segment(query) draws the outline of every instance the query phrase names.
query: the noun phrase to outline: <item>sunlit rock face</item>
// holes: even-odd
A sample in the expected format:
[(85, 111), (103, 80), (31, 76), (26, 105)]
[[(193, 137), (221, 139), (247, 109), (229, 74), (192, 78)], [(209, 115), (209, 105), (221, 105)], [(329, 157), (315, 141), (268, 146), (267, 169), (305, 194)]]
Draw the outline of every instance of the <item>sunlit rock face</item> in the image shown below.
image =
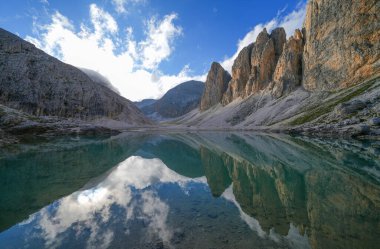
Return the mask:
[(302, 34), (300, 30), (296, 30), (294, 35), (290, 37), (283, 47), (283, 51), (278, 62), (274, 73), (273, 80), (273, 87), (272, 92), (275, 97), (280, 97), (291, 92), (301, 85), (302, 77), (302, 66), (303, 50), (304, 44)]
[(251, 56), (251, 68), (250, 79), (246, 87), (246, 96), (250, 95), (251, 93), (256, 92), (265, 88), (267, 83), (271, 82), (273, 72), (276, 64), (276, 60), (274, 40), (269, 35), (265, 28), (258, 36), (256, 41), (252, 49)]
[(214, 62), (211, 66), (210, 70), (209, 70), (205, 84), (205, 88), (201, 99), (200, 106), (200, 111), (204, 111), (217, 104), (221, 102), (223, 94), (226, 90), (229, 82), (231, 78), (230, 74), (226, 71), (223, 68), (219, 63)]
[[(273, 30), (271, 34), (268, 34), (267, 30), (265, 29), (259, 34), (255, 42), (246, 47), (240, 52), (233, 65), (232, 70), (232, 79), (229, 84), (228, 88), (223, 97), (222, 103), (225, 105), (240, 97), (241, 98), (245, 98), (253, 94), (256, 94), (268, 88), (268, 87), (273, 80), (275, 72), (279, 59), (281, 59), (282, 67), (287, 67), (283, 64), (289, 64), (288, 60), (297, 60), (296, 66), (298, 66), (297, 70), (290, 72), (300, 74), (301, 63), (298, 63), (298, 54), (296, 59), (290, 58), (292, 52), (289, 47), (293, 47), (291, 41), (287, 42), (290, 44), (285, 49), (287, 50), (285, 56), (283, 51), (286, 40), (286, 34), (284, 28), (278, 28)], [(276, 75), (282, 74), (285, 69), (279, 70)], [(283, 81), (283, 78), (277, 76), (277, 81)]]
[(362, 82), (380, 74), (380, 45), (379, 41), (380, 33), (380, 22), (377, 14), (380, 10), (380, 6), (376, 0), (364, 1), (345, 0), (341, 1), (310, 0), (308, 4), (306, 18), (302, 32), (298, 29), (287, 41), (285, 32), (283, 28), (276, 28), (270, 35), (265, 28), (258, 36), (255, 42), (242, 49), (234, 62), (232, 69), (232, 78), (224, 95), (221, 104), (226, 105), (238, 98), (246, 98), (251, 95), (268, 94), (278, 98), (288, 94), (301, 86), (307, 90), (314, 91), (326, 90), (331, 91), (342, 89)]
[(251, 67), (250, 62), (252, 49), (254, 45), (252, 44), (240, 50), (237, 58), (236, 58), (232, 67), (232, 78), (228, 85), (227, 91), (223, 94), (222, 104), (227, 104), (239, 97), (245, 95), (245, 88), (251, 71)]
[(311, 0), (308, 2), (306, 18), (304, 24), (305, 43), (304, 56), (304, 65), (303, 86), (309, 90), (334, 90), (348, 87), (370, 77), (380, 73), (380, 44), (379, 40), (380, 34), (380, 22), (378, 14), (380, 11), (380, 3), (376, 0), (349, 0), (337, 1)]

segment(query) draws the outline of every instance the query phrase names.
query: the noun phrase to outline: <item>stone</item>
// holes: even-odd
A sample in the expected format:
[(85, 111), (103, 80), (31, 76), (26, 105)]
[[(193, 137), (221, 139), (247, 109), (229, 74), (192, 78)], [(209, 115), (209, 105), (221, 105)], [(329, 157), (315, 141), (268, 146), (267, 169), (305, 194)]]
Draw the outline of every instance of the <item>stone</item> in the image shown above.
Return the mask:
[(239, 97), (244, 98), (252, 94), (255, 94), (267, 87), (273, 78), (273, 74), (275, 70), (277, 62), (282, 52), (284, 44), (286, 41), (286, 34), (284, 28), (277, 28), (269, 35), (265, 28), (258, 36), (255, 42), (241, 50), (234, 63), (232, 69), (232, 79), (226, 93), (224, 94), (222, 104), (226, 105)]
[(247, 96), (251, 93), (255, 93), (261, 90), (265, 89), (268, 84), (272, 79), (273, 73), (275, 69), (276, 65), (275, 54), (275, 50), (274, 43), (272, 39), (269, 39), (265, 45), (260, 58), (257, 65), (252, 68), (256, 69), (252, 71), (251, 76), (251, 77), (256, 80), (252, 83), (252, 89), (247, 89)]
[(230, 74), (218, 63), (214, 61), (211, 66), (210, 70), (209, 70), (205, 84), (205, 88), (201, 99), (200, 106), (200, 111), (204, 111), (221, 102), (222, 100), (223, 94), (226, 90), (229, 82), (231, 78)]
[(370, 124), (368, 125), (375, 126), (380, 126), (380, 117), (373, 117), (375, 118), (371, 118), (368, 123)]
[(305, 89), (314, 91), (323, 90), (334, 90), (346, 88), (359, 83), (369, 78), (380, 74), (380, 65), (379, 61), (380, 57), (380, 22), (378, 13), (380, 13), (380, 5), (378, 0), (344, 0), (340, 1), (310, 0), (307, 7), (307, 12), (304, 24), (304, 36), (305, 36), (303, 85)]
[(275, 53), (276, 61), (278, 61), (278, 60), (281, 55), (283, 51), (284, 44), (286, 43), (286, 33), (284, 28), (280, 27), (278, 28), (277, 28), (272, 31), (270, 36), (273, 41), (275, 49)]
[(267, 84), (271, 79), (273, 72), (275, 68), (275, 49), (273, 39), (271, 39), (265, 28), (258, 36), (254, 45), (252, 49), (251, 58), (251, 68), (250, 81), (246, 88), (246, 96), (250, 95), (251, 93), (255, 93), (265, 88)]
[(38, 49), (33, 45), (6, 31), (0, 28), (0, 103), (11, 108), (36, 116), (54, 116), (84, 120), (88, 121), (101, 119), (121, 121), (127, 125), (132, 125), (151, 124), (151, 121), (144, 116), (133, 103), (104, 86), (91, 80), (88, 76), (77, 68), (62, 62)]
[(225, 105), (231, 102), (235, 99), (241, 96), (245, 95), (245, 91), (246, 85), (250, 75), (251, 69), (250, 61), (251, 59), (251, 54), (254, 44), (250, 44), (250, 45), (242, 49), (239, 53), (233, 64), (232, 69), (232, 78), (228, 86), (227, 90), (222, 99), (222, 104)]
[(278, 98), (285, 94), (287, 94), (294, 90), (301, 85), (302, 77), (302, 62), (303, 46), (303, 42), (302, 33), (297, 29), (292, 37), (291, 36), (284, 46), (284, 48), (280, 58), (278, 62), (274, 73), (273, 80), (274, 87), (272, 91), (273, 95)]
[(361, 125), (356, 125), (352, 127), (354, 131), (352, 135), (355, 136), (362, 135), (366, 135), (370, 133), (370, 127), (367, 125), (359, 124)]
[(353, 100), (348, 102), (342, 103), (340, 104), (335, 107), (335, 113), (339, 115), (349, 115), (357, 112), (364, 109), (367, 105), (363, 101), (359, 100)]

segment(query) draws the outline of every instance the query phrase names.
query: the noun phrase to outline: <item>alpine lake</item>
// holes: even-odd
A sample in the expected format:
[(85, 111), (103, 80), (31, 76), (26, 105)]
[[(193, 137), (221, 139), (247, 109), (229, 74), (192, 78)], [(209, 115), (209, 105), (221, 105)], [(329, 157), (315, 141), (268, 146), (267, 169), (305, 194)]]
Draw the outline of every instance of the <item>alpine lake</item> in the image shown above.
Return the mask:
[(380, 247), (380, 141), (369, 141), (308, 138), (288, 135), (247, 132), (175, 132), (159, 133), (128, 132), (113, 136), (76, 136), (34, 140), (0, 150), (0, 249), (37, 248), (164, 248), (205, 249), (234, 248), (305, 248), (320, 249), (353, 248), (374, 249)]

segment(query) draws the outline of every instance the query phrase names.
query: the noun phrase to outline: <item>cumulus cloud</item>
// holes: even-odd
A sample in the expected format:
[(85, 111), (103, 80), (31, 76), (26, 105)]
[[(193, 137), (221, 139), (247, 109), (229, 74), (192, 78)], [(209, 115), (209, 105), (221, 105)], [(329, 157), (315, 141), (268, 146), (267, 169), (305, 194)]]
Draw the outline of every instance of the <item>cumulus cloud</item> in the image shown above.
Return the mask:
[(182, 34), (182, 28), (173, 25), (173, 21), (177, 18), (177, 14), (172, 14), (164, 17), (163, 21), (158, 21), (154, 18), (150, 19), (147, 24), (148, 28), (147, 33), (147, 39), (139, 43), (143, 58), (143, 68), (153, 69), (157, 68), (161, 61), (168, 58), (172, 51), (172, 43), (175, 37)]
[(182, 82), (193, 79), (203, 80), (204, 76), (191, 76), (186, 66), (178, 74), (166, 75), (159, 71), (158, 67), (162, 61), (167, 60), (172, 53), (175, 39), (182, 34), (182, 28), (174, 23), (177, 17), (175, 13), (167, 15), (160, 19), (155, 17), (148, 20), (146, 26), (145, 39), (138, 41), (134, 39), (132, 27), (121, 28), (112, 15), (95, 4), (91, 4), (89, 8), (90, 16), (90, 24), (81, 23), (78, 31), (71, 20), (57, 11), (52, 15), (50, 24), (44, 25), (35, 24), (35, 37), (27, 36), (26, 39), (48, 53), (68, 63), (81, 68), (87, 68), (100, 73), (110, 80), (123, 96), (134, 101), (149, 98), (159, 98), (168, 90)]
[(279, 11), (278, 15), (274, 18), (266, 23), (257, 24), (252, 30), (245, 35), (243, 39), (239, 40), (237, 44), (237, 49), (233, 56), (226, 58), (221, 64), (227, 71), (231, 72), (233, 63), (236, 58), (241, 50), (245, 47), (254, 42), (261, 31), (265, 28), (270, 32), (274, 29), (278, 27), (283, 27), (285, 30), (288, 37), (294, 33), (295, 29), (301, 28), (306, 14), (306, 2), (300, 2), (292, 12), (285, 16), (282, 15), (284, 10)]

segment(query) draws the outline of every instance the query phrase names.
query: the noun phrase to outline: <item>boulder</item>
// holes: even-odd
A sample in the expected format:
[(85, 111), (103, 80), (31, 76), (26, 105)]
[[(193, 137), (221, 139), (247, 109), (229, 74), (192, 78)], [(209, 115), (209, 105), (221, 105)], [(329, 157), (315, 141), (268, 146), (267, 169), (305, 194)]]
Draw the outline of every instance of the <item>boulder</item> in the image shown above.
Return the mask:
[(368, 125), (375, 126), (380, 126), (380, 117), (374, 117), (370, 119), (368, 123), (370, 124)]
[(365, 108), (366, 108), (367, 104), (360, 100), (353, 100), (348, 102), (342, 103), (336, 106), (335, 111), (336, 114), (341, 115), (348, 115), (353, 114)]

